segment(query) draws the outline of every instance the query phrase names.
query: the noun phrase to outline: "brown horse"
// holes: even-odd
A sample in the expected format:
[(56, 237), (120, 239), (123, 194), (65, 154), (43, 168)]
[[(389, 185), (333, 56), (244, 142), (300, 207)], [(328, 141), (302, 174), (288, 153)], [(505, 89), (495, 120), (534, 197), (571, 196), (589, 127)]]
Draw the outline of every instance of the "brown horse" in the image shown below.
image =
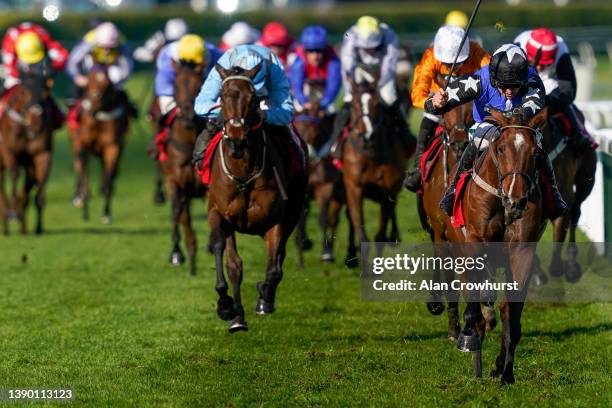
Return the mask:
[(110, 80), (105, 67), (95, 66), (88, 75), (88, 83), (84, 90), (84, 94), (81, 104), (79, 118), (79, 127), (71, 132), (72, 147), (74, 160), (74, 168), (77, 180), (73, 204), (77, 208), (81, 207), (84, 221), (89, 218), (89, 191), (87, 171), (88, 160), (91, 155), (100, 156), (103, 166), (103, 170), (101, 190), (104, 196), (104, 204), (102, 222), (108, 224), (111, 220), (111, 199), (125, 137), (128, 130), (129, 118), (128, 104), (125, 92), (115, 87)]
[[(477, 162), (471, 175), (473, 182), (468, 183), (460, 200), (466, 227), (461, 229), (453, 228), (448, 218), (447, 236), (453, 243), (473, 243), (504, 242), (507, 258), (504, 263), (507, 280), (517, 283), (518, 291), (504, 292), (504, 299), (500, 307), (502, 323), (501, 350), (496, 360), (496, 368), (491, 373), (492, 377), (501, 375), (501, 384), (509, 384), (514, 382), (513, 368), (515, 351), (521, 336), (520, 320), (528, 288), (535, 255), (535, 243), (539, 241), (545, 229), (546, 221), (541, 190), (536, 172), (537, 143), (536, 128), (544, 125), (548, 113), (543, 110), (524, 124), (521, 113), (502, 112), (491, 109), (491, 116), (500, 125), (499, 136), (491, 140), (486, 151)], [(481, 346), (484, 339), (486, 323), (481, 310), (480, 301), (491, 300), (491, 293), (481, 292), (479, 296), (463, 291), (467, 304), (464, 314), (464, 327), (457, 341), (457, 347), (462, 351), (472, 351), (474, 375), (481, 376)], [(462, 281), (476, 282), (479, 278), (472, 271), (461, 275)], [(464, 255), (475, 255), (468, 250)]]
[(319, 211), (318, 220), (322, 235), (322, 251), (319, 259), (325, 262), (333, 262), (335, 258), (333, 248), (335, 233), (339, 219), (338, 215), (345, 200), (341, 174), (331, 161), (318, 158), (316, 152), (321, 149), (323, 145), (327, 143), (333, 127), (333, 117), (321, 115), (319, 105), (324, 93), (324, 83), (308, 81), (306, 89), (312, 105), (310, 109), (304, 109), (296, 113), (294, 123), (298, 132), (308, 145), (309, 153), (309, 174), (308, 191), (305, 214), (301, 219), (296, 230), (296, 238), (308, 243), (305, 223), (311, 198), (315, 198)]
[[(407, 164), (406, 151), (397, 134), (395, 127), (385, 109), (381, 106), (377, 89), (377, 75), (365, 73), (361, 81), (350, 80), (352, 89), (351, 120), (351, 130), (342, 145), (343, 179), (346, 191), (347, 206), (353, 228), (358, 232), (360, 243), (367, 242), (363, 210), (363, 199), (369, 198), (380, 204), (380, 218), (379, 229), (375, 237), (377, 243), (389, 242), (393, 243), (401, 241), (396, 216), (397, 197), (400, 191)], [(349, 267), (357, 266), (357, 250), (353, 234), (349, 238), (349, 252), (345, 262)], [(391, 233), (387, 235), (388, 223), (391, 222)]]
[[(564, 275), (569, 282), (577, 282), (582, 274), (582, 269), (576, 258), (578, 250), (575, 244), (575, 234), (579, 218), (581, 214), (580, 206), (591, 192), (595, 181), (595, 173), (597, 162), (597, 156), (595, 151), (591, 149), (583, 149), (580, 155), (568, 147), (569, 142), (559, 120), (555, 120), (557, 115), (549, 117), (548, 124), (543, 130), (543, 145), (548, 154), (554, 168), (555, 174), (560, 191), (565, 201), (568, 205), (569, 210), (566, 214), (551, 221), (553, 226), (553, 241), (559, 244), (555, 245), (549, 270), (551, 276), (559, 277)], [(561, 256), (566, 235), (569, 227), (569, 242), (567, 248), (567, 260), (563, 262)], [(545, 279), (546, 275), (539, 275), (540, 279)]]
[[(265, 280), (257, 284), (259, 299), (256, 306), (256, 314), (271, 314), (274, 310), (276, 289), (282, 277), (286, 244), (303, 211), (307, 181), (306, 171), (291, 176), (287, 170), (290, 164), (291, 134), (289, 128), (264, 124), (259, 108), (261, 100), (256, 96), (252, 78), (261, 70), (261, 63), (249, 71), (239, 68), (225, 69), (219, 65), (215, 66), (223, 80), (221, 99), (223, 126), (223, 135), (214, 153), (211, 168), (211, 182), (208, 188), (208, 219), (211, 232), (211, 242), (216, 262), (216, 289), (219, 295), (217, 310), (219, 317), (229, 321), (229, 332), (247, 330), (240, 290), (242, 278), (242, 263), (236, 247), (235, 232), (262, 236), (266, 242), (268, 261)], [(233, 288), (233, 298), (228, 295), (228, 288), (223, 269), (223, 252), (227, 250), (227, 272)], [(284, 173), (286, 185), (279, 173)]]
[(177, 105), (175, 118), (170, 126), (167, 141), (167, 159), (160, 164), (166, 179), (166, 187), (172, 207), (171, 211), (173, 223), (173, 247), (170, 257), (170, 263), (177, 265), (183, 264), (185, 259), (180, 247), (180, 241), (179, 222), (183, 227), (189, 258), (191, 275), (196, 275), (196, 237), (191, 224), (191, 198), (196, 197), (204, 197), (205, 189), (198, 179), (192, 164), (192, 154), (197, 136), (202, 129), (201, 121), (194, 114), (194, 103), (195, 99), (204, 79), (202, 66), (198, 65), (194, 67), (175, 63), (174, 68), (176, 73), (175, 90), (175, 97)]
[[(448, 255), (444, 249), (444, 243), (448, 242), (447, 231), (448, 226), (447, 222), (448, 216), (440, 209), (439, 204), (447, 188), (451, 177), (450, 170), (455, 166), (468, 142), (468, 129), (474, 122), (472, 115), (472, 104), (464, 104), (453, 109), (444, 115), (442, 124), (444, 129), (440, 136), (441, 150), (430, 166), (429, 177), (423, 181), (423, 192), (417, 194), (417, 206), (422, 224), (425, 230), (429, 232), (431, 240), (434, 244), (434, 252), (436, 256), (443, 258)], [(459, 334), (458, 302), (451, 300), (454, 296), (449, 296), (448, 305), (448, 337), (451, 341), (455, 341)], [(430, 312), (435, 315), (441, 314), (444, 310), (444, 305), (441, 300), (441, 294), (437, 292), (432, 292), (431, 299), (427, 305)], [(436, 270), (433, 277), (434, 281), (440, 281), (440, 271)], [(446, 282), (450, 282), (451, 278), (447, 273)]]
[[(42, 216), (45, 199), (45, 186), (49, 175), (52, 157), (52, 135), (57, 126), (54, 122), (51, 105), (51, 94), (52, 80), (43, 75), (22, 73), (21, 83), (15, 86), (6, 102), (5, 111), (0, 120), (0, 212), (3, 222), (3, 231), (6, 236), (9, 232), (8, 222), (12, 217), (20, 221), (22, 234), (27, 233), (26, 211), (29, 203), (29, 195), (33, 187), (37, 187), (35, 202), (37, 214), (35, 234), (43, 233)], [(4, 188), (4, 174), (8, 171), (12, 186), (12, 196), (9, 204)], [(20, 169), (24, 169), (24, 185), (18, 198), (18, 184)]]

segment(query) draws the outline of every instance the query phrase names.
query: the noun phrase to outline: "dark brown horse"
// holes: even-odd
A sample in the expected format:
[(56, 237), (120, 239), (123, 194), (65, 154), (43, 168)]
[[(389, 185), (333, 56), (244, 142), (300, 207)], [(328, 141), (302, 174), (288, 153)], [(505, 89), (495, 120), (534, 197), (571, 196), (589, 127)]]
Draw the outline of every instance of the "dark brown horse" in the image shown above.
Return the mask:
[[(19, 220), (21, 233), (27, 233), (26, 211), (29, 203), (29, 196), (33, 186), (37, 187), (35, 202), (37, 214), (35, 233), (40, 235), (43, 231), (42, 213), (45, 202), (45, 186), (49, 175), (52, 157), (52, 133), (58, 127), (53, 116), (51, 105), (51, 94), (52, 80), (43, 75), (22, 73), (21, 82), (12, 89), (4, 107), (4, 113), (0, 119), (0, 212), (3, 222), (3, 231), (6, 236), (9, 232), (8, 221), (13, 218)], [(11, 201), (7, 197), (4, 187), (4, 176), (7, 171), (11, 182)], [(23, 170), (24, 178), (24, 188), (18, 193), (19, 170)]]
[[(429, 232), (431, 240), (434, 244), (434, 252), (437, 257), (443, 258), (449, 255), (445, 249), (444, 243), (448, 242), (447, 231), (448, 225), (447, 221), (448, 217), (439, 207), (439, 203), (448, 187), (452, 175), (450, 171), (457, 163), (468, 141), (468, 129), (474, 122), (472, 115), (472, 104), (464, 104), (446, 113), (443, 118), (443, 131), (439, 136), (441, 146), (439, 152), (430, 164), (431, 168), (428, 172), (428, 177), (423, 182), (423, 192), (417, 194), (417, 205), (421, 222), (425, 230)], [(455, 296), (449, 296), (448, 305), (448, 338), (453, 341), (457, 339), (459, 332), (458, 301), (450, 300)], [(432, 298), (427, 305), (429, 311), (433, 314), (438, 315), (445, 311), (441, 293), (433, 292)], [(433, 281), (440, 281), (440, 271), (435, 270)], [(445, 277), (446, 283), (451, 281), (452, 270)]]
[[(570, 148), (566, 133), (556, 115), (549, 118), (548, 125), (543, 130), (543, 145), (548, 154), (554, 168), (555, 174), (560, 191), (565, 201), (568, 205), (569, 210), (566, 214), (551, 221), (553, 226), (553, 241), (559, 244), (555, 245), (549, 270), (551, 276), (559, 277), (564, 275), (569, 282), (577, 282), (583, 273), (581, 267), (577, 260), (577, 251), (575, 233), (581, 213), (580, 207), (592, 190), (595, 180), (595, 173), (597, 162), (597, 156), (595, 151), (591, 149), (583, 149), (579, 156), (574, 149)], [(563, 262), (561, 256), (566, 235), (569, 227), (569, 242), (567, 248), (567, 260)], [(541, 278), (546, 276), (540, 275)]]
[(311, 102), (311, 107), (297, 112), (293, 122), (298, 132), (308, 145), (309, 153), (309, 174), (308, 193), (305, 214), (301, 219), (296, 230), (296, 237), (307, 243), (306, 224), (306, 217), (311, 199), (315, 198), (319, 211), (318, 220), (322, 235), (322, 251), (320, 257), (323, 262), (333, 262), (335, 258), (333, 248), (335, 233), (339, 219), (338, 215), (345, 200), (341, 172), (328, 160), (319, 158), (316, 153), (328, 140), (333, 127), (333, 116), (321, 115), (320, 104), (324, 91), (324, 83), (309, 81), (306, 90)]
[[(268, 260), (265, 280), (257, 284), (259, 299), (256, 306), (256, 314), (269, 314), (274, 311), (276, 290), (282, 276), (286, 244), (303, 211), (307, 181), (307, 171), (292, 175), (288, 171), (292, 136), (288, 128), (264, 124), (259, 108), (261, 100), (256, 96), (252, 78), (261, 70), (261, 64), (250, 70), (235, 68), (227, 70), (219, 65), (215, 66), (223, 80), (221, 96), (223, 127), (223, 136), (214, 153), (211, 168), (211, 182), (208, 188), (208, 218), (211, 231), (211, 245), (214, 253), (216, 266), (216, 289), (219, 295), (217, 310), (219, 317), (229, 321), (229, 332), (247, 330), (240, 290), (243, 268), (236, 246), (235, 231), (265, 238)], [(233, 298), (228, 295), (228, 288), (223, 269), (223, 254), (226, 249), (227, 272), (233, 288)]]
[[(396, 216), (397, 197), (400, 191), (407, 164), (406, 151), (397, 134), (394, 124), (380, 102), (377, 87), (377, 74), (362, 74), (363, 79), (357, 82), (351, 78), (352, 95), (351, 116), (351, 130), (342, 145), (343, 179), (346, 191), (347, 205), (353, 227), (357, 232), (361, 243), (369, 241), (366, 233), (363, 210), (363, 199), (369, 198), (380, 204), (380, 218), (379, 229), (375, 237), (376, 242), (381, 243), (386, 242), (393, 243), (401, 241)], [(357, 266), (357, 248), (352, 235), (349, 238), (349, 252), (346, 262), (348, 266)], [(391, 225), (390, 234), (387, 233), (389, 221)]]
[[(507, 281), (517, 283), (518, 291), (504, 291), (504, 299), (500, 307), (502, 323), (501, 350), (496, 360), (496, 368), (491, 372), (491, 376), (501, 376), (501, 384), (509, 384), (514, 382), (513, 368), (515, 351), (521, 336), (521, 316), (528, 288), (535, 255), (535, 244), (543, 234), (546, 224), (542, 195), (536, 171), (537, 143), (536, 128), (544, 125), (547, 117), (546, 109), (523, 124), (522, 114), (504, 113), (491, 109), (492, 118), (500, 125), (500, 134), (490, 142), (486, 151), (477, 162), (471, 175), (473, 180), (468, 183), (460, 200), (466, 227), (461, 229), (453, 228), (448, 219), (447, 236), (453, 243), (471, 243), (504, 242), (507, 258), (504, 263)], [(458, 338), (457, 347), (463, 351), (471, 351), (473, 355), (474, 376), (481, 376), (481, 346), (484, 339), (486, 323), (479, 302), (490, 299), (490, 293), (482, 292), (478, 295), (463, 291), (467, 304), (464, 314), (464, 327)], [(475, 273), (469, 272), (461, 275), (462, 281), (476, 282), (484, 277), (477, 277)], [(461, 255), (474, 256), (469, 252)]]
[(175, 97), (177, 105), (175, 118), (170, 126), (167, 141), (167, 159), (160, 164), (166, 179), (166, 186), (171, 204), (171, 211), (173, 223), (173, 247), (170, 257), (170, 262), (174, 265), (184, 264), (185, 259), (180, 247), (180, 238), (179, 223), (183, 226), (190, 265), (191, 274), (196, 275), (196, 237), (191, 224), (191, 198), (196, 197), (204, 197), (205, 189), (198, 179), (192, 164), (192, 154), (197, 136), (202, 129), (201, 121), (194, 114), (194, 101), (203, 82), (203, 66), (199, 65), (195, 67), (181, 64), (173, 64), (176, 73), (175, 92)]
[(115, 87), (110, 80), (106, 68), (98, 66), (93, 68), (87, 77), (88, 81), (81, 104), (79, 119), (79, 127), (71, 132), (72, 147), (74, 160), (74, 168), (77, 180), (73, 204), (77, 208), (81, 207), (83, 211), (83, 219), (87, 220), (89, 216), (89, 191), (87, 169), (88, 160), (92, 155), (100, 157), (103, 165), (103, 170), (101, 190), (104, 197), (104, 204), (102, 222), (108, 224), (111, 220), (111, 200), (125, 137), (128, 130), (129, 118), (128, 104), (125, 92)]

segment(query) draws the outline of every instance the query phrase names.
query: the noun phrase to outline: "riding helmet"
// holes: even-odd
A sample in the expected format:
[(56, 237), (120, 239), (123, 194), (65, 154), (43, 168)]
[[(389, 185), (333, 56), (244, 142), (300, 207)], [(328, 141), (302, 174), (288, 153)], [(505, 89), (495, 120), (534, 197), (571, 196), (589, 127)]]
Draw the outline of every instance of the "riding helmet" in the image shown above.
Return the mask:
[(521, 87), (526, 85), (528, 81), (528, 63), (527, 58), (523, 50), (519, 47), (513, 44), (504, 44), (495, 51), (490, 61), (489, 68), (491, 83), (494, 87), (499, 87), (503, 85), (515, 87)]

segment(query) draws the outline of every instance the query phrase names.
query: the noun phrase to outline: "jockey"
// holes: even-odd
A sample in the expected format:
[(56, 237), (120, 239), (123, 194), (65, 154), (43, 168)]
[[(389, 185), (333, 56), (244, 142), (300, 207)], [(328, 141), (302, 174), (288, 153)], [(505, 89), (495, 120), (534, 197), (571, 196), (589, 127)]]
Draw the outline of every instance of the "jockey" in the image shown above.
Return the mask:
[(335, 118), (333, 131), (327, 145), (322, 148), (321, 154), (326, 155), (331, 147), (332, 153), (338, 160), (341, 149), (338, 142), (342, 133), (350, 118), (350, 103), (352, 99), (351, 88), (349, 80), (353, 75), (358, 64), (379, 67), (380, 73), (377, 88), (384, 105), (394, 117), (394, 124), (399, 127), (400, 139), (408, 150), (411, 144), (411, 134), (406, 121), (406, 116), (397, 97), (395, 82), (396, 67), (400, 51), (396, 34), (390, 27), (374, 18), (369, 16), (363, 16), (345, 33), (341, 51), (342, 73), (345, 96), (343, 106)]
[(108, 76), (110, 80), (121, 92), (133, 118), (137, 116), (137, 109), (129, 102), (126, 92), (121, 88), (133, 70), (133, 61), (128, 47), (122, 44), (120, 39), (121, 35), (115, 25), (110, 22), (104, 22), (99, 25), (91, 32), (87, 34), (81, 42), (77, 44), (70, 54), (67, 66), (67, 71), (81, 92), (88, 84), (87, 72), (96, 65), (101, 65), (108, 68)]
[(155, 93), (158, 98), (159, 106), (162, 115), (169, 113), (176, 105), (174, 97), (175, 77), (175, 65), (182, 64), (198, 66), (202, 66), (202, 74), (205, 78), (213, 68), (220, 57), (222, 53), (215, 46), (204, 41), (203, 37), (193, 34), (188, 34), (183, 36), (177, 41), (172, 42), (164, 46), (159, 53), (156, 63), (157, 69), (155, 80)]
[(284, 67), (288, 67), (288, 58), (290, 53), (293, 40), (287, 29), (282, 23), (276, 22), (272, 22), (264, 26), (261, 37), (258, 44), (271, 49), (280, 59)]
[[(270, 49), (256, 45), (242, 45), (231, 49), (223, 54), (217, 63), (226, 70), (232, 67), (238, 67), (249, 70), (261, 63), (262, 67), (253, 79), (253, 83), (257, 96), (265, 100), (266, 109), (261, 112), (266, 123), (278, 126), (289, 126), (293, 116), (293, 104), (289, 91), (289, 83), (282, 64), (277, 56)], [(195, 113), (210, 120), (219, 117), (220, 110), (217, 106), (222, 84), (221, 76), (218, 71), (215, 69), (210, 72), (195, 101)], [(194, 150), (193, 159), (195, 165), (200, 168), (208, 144), (216, 131), (216, 126), (209, 126), (198, 136)]]
[(289, 72), (290, 81), (293, 95), (297, 103), (306, 109), (311, 109), (309, 98), (304, 93), (304, 85), (306, 80), (317, 80), (325, 83), (325, 90), (319, 106), (322, 111), (326, 111), (328, 107), (332, 106), (339, 92), (341, 84), (341, 65), (338, 57), (332, 47), (328, 44), (327, 33), (325, 29), (321, 26), (308, 26), (303, 31), (301, 37), (301, 44), (296, 50), (296, 56), (295, 60), (291, 66)]
[(229, 30), (224, 33), (218, 47), (221, 51), (226, 51), (231, 48), (241, 45), (252, 44), (256, 43), (260, 37), (260, 32), (247, 23), (242, 21), (233, 23)]
[[(455, 66), (454, 75), (460, 76), (473, 73), (489, 63), (490, 55), (477, 43), (473, 41), (464, 42), (462, 49), (458, 49), (465, 32), (462, 28), (445, 24), (436, 33), (433, 46), (427, 49), (415, 69), (413, 80), (411, 96), (413, 106), (420, 109), (424, 109), (424, 103), (431, 94), (439, 90), (443, 84), (437, 82), (441, 79), (446, 78), (458, 52), (457, 62)], [(407, 189), (415, 192), (421, 188), (422, 181), (421, 179), (420, 160), (442, 117), (425, 112), (423, 117), (418, 134), (414, 171), (405, 178), (404, 185)]]
[(139, 47), (134, 51), (133, 56), (136, 61), (144, 63), (150, 63), (154, 62), (160, 50), (167, 44), (178, 40), (190, 31), (188, 26), (184, 20), (180, 18), (174, 18), (167, 21), (163, 32), (160, 30), (156, 31), (151, 37), (145, 41), (144, 45)]
[(576, 94), (577, 83), (574, 69), (568, 49), (563, 39), (547, 28), (538, 28), (534, 30), (525, 31), (515, 38), (514, 42), (519, 45), (525, 50), (530, 64), (536, 68), (544, 84), (546, 92), (546, 104), (549, 108), (551, 113), (563, 112), (568, 118), (571, 124), (573, 137), (579, 148), (591, 148), (591, 138), (581, 122), (577, 116), (577, 109), (573, 104)]
[[(467, 102), (474, 101), (473, 116), (476, 123), (470, 130), (471, 139), (459, 162), (455, 176), (439, 206), (450, 216), (453, 210), (453, 204), (456, 185), (462, 173), (470, 169), (479, 149), (488, 146), (488, 140), (497, 130), (493, 124), (483, 121), (487, 114), (485, 108), (490, 107), (505, 111), (520, 107), (526, 119), (532, 117), (544, 107), (545, 88), (535, 69), (528, 65), (527, 56), (521, 48), (513, 44), (505, 44), (496, 50), (492, 57), (489, 65), (480, 69), (472, 75), (465, 75), (450, 83), (446, 90), (440, 89), (424, 103), (427, 112), (439, 115)], [(547, 155), (543, 150), (538, 139), (539, 154), (536, 163), (538, 167), (550, 181), (555, 207), (552, 218), (562, 215), (568, 208), (557, 188), (553, 167)]]
[(8, 29), (3, 39), (2, 46), (2, 58), (3, 68), (5, 72), (4, 84), (4, 88), (8, 89), (20, 82), (19, 77), (19, 70), (20, 66), (37, 64), (47, 60), (54, 72), (59, 72), (63, 70), (68, 57), (68, 51), (58, 42), (52, 39), (48, 32), (42, 27), (36, 24), (26, 22)]

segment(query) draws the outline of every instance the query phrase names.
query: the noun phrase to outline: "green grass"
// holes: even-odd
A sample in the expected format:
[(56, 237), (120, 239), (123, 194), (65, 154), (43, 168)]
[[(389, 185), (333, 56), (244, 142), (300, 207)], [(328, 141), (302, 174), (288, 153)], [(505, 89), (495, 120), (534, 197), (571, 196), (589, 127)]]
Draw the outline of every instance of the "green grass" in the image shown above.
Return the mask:
[[(277, 313), (270, 317), (255, 317), (253, 307), (257, 296), (254, 284), (264, 276), (264, 245), (258, 237), (237, 237), (245, 271), (243, 294), (250, 332), (228, 335), (226, 324), (216, 317), (213, 260), (203, 249), (208, 232), (203, 203), (194, 204), (195, 224), (200, 242), (199, 276), (191, 278), (186, 267), (174, 268), (167, 263), (171, 243), (169, 209), (152, 205), (152, 164), (143, 153), (149, 136), (135, 131), (129, 137), (114, 200), (114, 223), (109, 226), (100, 225), (101, 196), (94, 194), (91, 222), (81, 222), (79, 211), (69, 206), (73, 182), (68, 142), (65, 133), (57, 136), (45, 218), (46, 234), (40, 237), (15, 235), (0, 239), (2, 258), (0, 266), (0, 387), (74, 388), (78, 405), (111, 406), (444, 406), (611, 406), (612, 392), (609, 374), (612, 370), (612, 308), (609, 304), (527, 305), (523, 319), (523, 338), (517, 352), (516, 385), (500, 388), (497, 380), (470, 378), (470, 356), (458, 352), (446, 339), (445, 317), (431, 317), (422, 304), (361, 302), (358, 274), (337, 264), (327, 266), (317, 261), (318, 249), (307, 254), (305, 270), (297, 268), (293, 245), (289, 246), (284, 278), (278, 291)], [(427, 240), (417, 222), (413, 195), (401, 194), (399, 211), (404, 241)], [(499, 348), (499, 328), (484, 341), (484, 363), (487, 373)], [(346, 220), (339, 230), (337, 254), (340, 259), (346, 245)], [(372, 205), (367, 210), (370, 232), (377, 218)], [(319, 247), (317, 227), (311, 222), (309, 230)], [(98, 191), (99, 179), (94, 176), (94, 192)], [(132, 91), (143, 82), (133, 81)]]

